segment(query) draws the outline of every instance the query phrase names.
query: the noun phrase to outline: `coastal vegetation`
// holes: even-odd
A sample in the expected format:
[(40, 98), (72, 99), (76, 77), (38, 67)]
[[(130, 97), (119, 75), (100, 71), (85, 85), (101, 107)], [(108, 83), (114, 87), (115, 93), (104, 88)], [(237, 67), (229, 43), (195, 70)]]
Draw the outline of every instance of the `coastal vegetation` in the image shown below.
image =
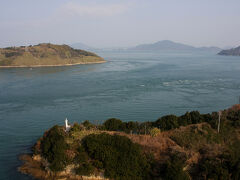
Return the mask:
[(104, 176), (113, 179), (142, 179), (147, 176), (148, 165), (147, 160), (144, 154), (143, 154), (139, 145), (134, 143), (128, 138), (123, 136), (115, 135), (110, 135), (106, 133), (102, 133), (100, 134), (92, 134), (85, 137), (82, 141), (82, 145), (83, 151), (89, 156), (91, 160), (95, 160), (91, 164), (97, 168), (104, 170)]
[(53, 66), (72, 65), (77, 64), (100, 63), (105, 62), (104, 59), (91, 52), (86, 51), (82, 50), (74, 49), (67, 45), (58, 45), (47, 43), (37, 44), (39, 45), (30, 46), (10, 47), (4, 48), (0, 48), (0, 67), (22, 67)]
[(23, 158), (24, 163), (19, 169), (22, 173), (30, 174), (39, 179), (58, 178), (81, 179), (98, 177), (102, 178), (115, 179), (177, 179), (181, 180), (194, 179), (232, 179), (236, 180), (240, 178), (240, 105), (236, 105), (231, 108), (221, 111), (221, 125), (218, 133), (218, 113), (214, 112), (210, 114), (201, 114), (197, 111), (188, 112), (181, 116), (169, 115), (160, 118), (153, 122), (124, 122), (119, 119), (113, 118), (106, 120), (103, 124), (97, 125), (87, 121), (80, 123), (74, 123), (69, 132), (65, 132), (64, 126), (55, 126), (48, 130), (44, 134), (33, 147), (33, 155)]

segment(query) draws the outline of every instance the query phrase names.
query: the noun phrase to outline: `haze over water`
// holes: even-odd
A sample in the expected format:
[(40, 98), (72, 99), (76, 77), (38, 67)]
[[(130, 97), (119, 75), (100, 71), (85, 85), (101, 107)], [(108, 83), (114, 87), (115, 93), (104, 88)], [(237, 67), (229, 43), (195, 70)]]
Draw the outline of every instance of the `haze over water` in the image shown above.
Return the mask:
[(33, 144), (47, 129), (56, 124), (63, 125), (66, 116), (71, 123), (89, 120), (94, 123), (101, 123), (105, 120), (112, 117), (118, 118), (124, 121), (154, 121), (159, 117), (168, 114), (175, 114), (180, 115), (185, 113), (186, 111), (197, 110), (203, 113), (209, 113), (223, 109), (237, 103), (240, 95), (240, 61), (239, 57), (230, 57), (199, 53), (165, 53), (143, 52), (139, 53), (133, 52), (102, 51), (97, 53), (109, 62), (103, 64), (70, 66), (66, 67), (24, 68), (0, 69), (0, 121), (1, 125), (0, 138), (0, 177), (3, 179), (32, 179), (27, 176), (19, 174), (16, 169), (20, 164), (18, 159), (18, 155), (23, 153), (30, 152), (30, 148)]

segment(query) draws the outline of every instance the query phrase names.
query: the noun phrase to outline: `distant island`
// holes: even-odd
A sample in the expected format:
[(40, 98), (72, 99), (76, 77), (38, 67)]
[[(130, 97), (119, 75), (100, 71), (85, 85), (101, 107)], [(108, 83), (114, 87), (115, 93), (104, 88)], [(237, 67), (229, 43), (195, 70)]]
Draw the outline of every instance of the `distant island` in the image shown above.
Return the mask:
[(86, 45), (87, 44), (81, 43), (80, 42), (78, 43), (69, 44), (70, 47), (77, 49), (91, 50), (95, 50), (96, 48)]
[(201, 114), (197, 111), (187, 112), (182, 116), (168, 115), (164, 116), (152, 122), (123, 122), (119, 119), (112, 118), (99, 125), (93, 124), (88, 121), (81, 123), (75, 123), (69, 126), (67, 118), (65, 121), (65, 126), (60, 126), (56, 125), (45, 132), (32, 148), (32, 154), (21, 155), (20, 158), (23, 162), (22, 166), (18, 168), (20, 172), (30, 175), (37, 179), (56, 179), (87, 180), (126, 179), (133, 180), (137, 179), (142, 180), (150, 179), (177, 180), (204, 179), (231, 179), (235, 180), (240, 178), (240, 103), (228, 109), (208, 114)]
[(125, 51), (123, 52), (130, 51), (145, 52), (149, 51), (156, 52), (205, 52), (209, 53), (216, 54), (222, 50), (221, 48), (213, 46), (207, 47), (196, 47), (189, 45), (184, 44), (175, 42), (168, 40), (163, 40), (154, 43), (146, 44), (141, 44), (136, 46), (130, 47), (121, 47), (97, 48), (91, 47), (87, 45), (82, 43), (78, 43), (70, 44), (71, 47), (79, 49), (84, 49), (88, 50), (101, 51), (101, 50), (108, 51)]
[(240, 56), (240, 46), (238, 47), (227, 50), (223, 50), (217, 54), (219, 55), (234, 56)]
[(30, 46), (10, 47), (4, 48), (0, 48), (0, 67), (29, 67), (52, 66), (61, 66), (81, 64), (85, 64), (102, 63), (106, 62), (105, 60), (94, 53), (78, 49), (74, 49), (67, 45), (58, 45), (47, 43), (37, 44), (39, 45)]
[(128, 49), (128, 50), (141, 51), (200, 51), (216, 53), (220, 51), (221, 51), (221, 49), (217, 47), (196, 47), (188, 45), (183, 44), (181, 43), (177, 43), (172, 41), (166, 40), (162, 40), (164, 41), (159, 41), (155, 43), (149, 44), (142, 44)]

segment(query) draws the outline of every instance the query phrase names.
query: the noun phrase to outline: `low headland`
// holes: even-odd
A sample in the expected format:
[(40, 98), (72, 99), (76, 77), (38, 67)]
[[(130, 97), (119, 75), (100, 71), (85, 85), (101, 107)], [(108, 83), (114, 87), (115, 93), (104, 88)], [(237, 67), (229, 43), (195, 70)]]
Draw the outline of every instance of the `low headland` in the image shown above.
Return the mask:
[(47, 43), (43, 43), (38, 45), (30, 46), (10, 47), (4, 48), (0, 48), (0, 68), (21, 67), (31, 67), (54, 66), (65, 66), (81, 64), (87, 64), (102, 63), (106, 62), (105, 60), (94, 53), (78, 49), (74, 49), (67, 45), (58, 45)]
[(113, 118), (106, 120), (103, 124), (99, 125), (93, 124), (88, 121), (81, 123), (74, 123), (67, 132), (65, 127), (56, 125), (45, 132), (32, 148), (32, 154), (25, 154), (19, 158), (24, 162), (18, 171), (32, 176), (37, 179), (134, 179), (168, 179), (172, 180), (203, 179), (240, 179), (240, 105), (234, 105), (233, 107), (219, 112), (213, 112), (210, 114), (201, 114), (197, 111), (187, 112), (182, 116), (168, 115), (164, 116), (153, 122), (122, 122), (121, 120)]
[(233, 56), (240, 56), (240, 46), (238, 47), (226, 50), (222, 50), (222, 51), (218, 53), (218, 55)]

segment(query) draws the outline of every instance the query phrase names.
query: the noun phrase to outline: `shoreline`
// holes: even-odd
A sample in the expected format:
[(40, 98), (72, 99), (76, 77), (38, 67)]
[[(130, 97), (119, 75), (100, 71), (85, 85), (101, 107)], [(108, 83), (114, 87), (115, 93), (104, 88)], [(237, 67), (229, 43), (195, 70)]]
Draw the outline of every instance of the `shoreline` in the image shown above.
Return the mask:
[(98, 64), (105, 63), (108, 61), (100, 61), (96, 62), (83, 62), (71, 64), (67, 64), (51, 65), (28, 65), (30, 66), (25, 65), (15, 66), (17, 65), (13, 66), (0, 66), (0, 68), (33, 68), (37, 67), (35, 68), (40, 67), (54, 67), (67, 66), (71, 66), (83, 64), (83, 65), (86, 64)]

